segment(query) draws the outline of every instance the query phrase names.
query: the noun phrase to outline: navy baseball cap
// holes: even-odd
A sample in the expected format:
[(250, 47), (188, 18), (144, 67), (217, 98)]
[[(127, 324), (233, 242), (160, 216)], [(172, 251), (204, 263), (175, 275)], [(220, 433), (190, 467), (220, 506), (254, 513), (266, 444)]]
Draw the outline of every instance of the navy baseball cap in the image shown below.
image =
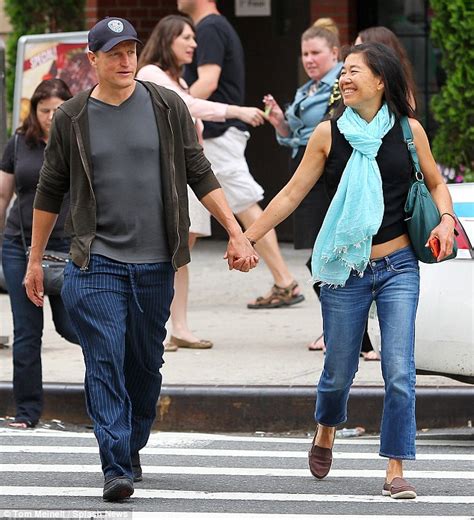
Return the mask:
[(106, 17), (95, 24), (90, 30), (88, 34), (88, 47), (90, 51), (95, 52), (99, 51), (108, 52), (116, 45), (124, 41), (134, 41), (141, 43), (138, 37), (136, 30), (130, 22), (122, 18), (112, 17)]

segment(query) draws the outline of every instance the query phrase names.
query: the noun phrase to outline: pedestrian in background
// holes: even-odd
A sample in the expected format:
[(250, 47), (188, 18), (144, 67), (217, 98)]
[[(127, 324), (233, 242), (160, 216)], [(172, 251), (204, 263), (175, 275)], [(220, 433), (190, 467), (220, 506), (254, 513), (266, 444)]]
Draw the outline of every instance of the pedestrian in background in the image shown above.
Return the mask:
[[(153, 82), (171, 89), (181, 96), (187, 105), (194, 120), (199, 140), (202, 144), (203, 120), (223, 122), (229, 119), (237, 119), (256, 127), (264, 122), (263, 111), (254, 107), (242, 107), (195, 98), (189, 92), (188, 86), (182, 77), (184, 65), (191, 64), (196, 46), (194, 25), (190, 18), (179, 15), (170, 15), (160, 20), (152, 32), (139, 57), (137, 78)], [(171, 321), (172, 327), (170, 339), (165, 345), (165, 351), (175, 351), (179, 348), (192, 348), (197, 349), (212, 348), (213, 342), (197, 338), (188, 326), (187, 315), (189, 284), (189, 267), (185, 265), (178, 269), (175, 278), (175, 293), (171, 307)], [(197, 199), (188, 186), (190, 223), (189, 238), (189, 249), (193, 248), (197, 238), (211, 235), (210, 214)]]
[[(186, 66), (184, 78), (190, 86), (190, 94), (195, 97), (240, 106), (244, 104), (245, 70), (243, 49), (238, 35), (226, 18), (219, 13), (215, 0), (177, 0), (178, 10), (192, 17), (195, 24), (197, 47), (192, 64)], [(233, 212), (245, 229), (262, 214), (262, 210), (258, 204), (263, 198), (263, 189), (251, 175), (245, 157), (245, 149), (250, 136), (244, 123), (236, 119), (231, 119), (224, 122), (204, 122), (203, 146), (206, 157), (210, 160), (213, 170), (223, 189)], [(278, 243), (276, 234), (273, 229), (259, 242), (258, 251), (273, 276), (274, 284), (269, 293), (254, 300), (247, 305), (250, 309), (273, 308), (294, 305), (304, 300), (299, 287), (283, 258)], [(253, 123), (258, 123), (261, 116), (258, 112), (253, 119)]]
[(347, 51), (339, 81), (344, 105), (341, 113), (319, 124), (312, 135), (301, 163), (291, 180), (269, 204), (262, 217), (246, 231), (249, 240), (256, 241), (291, 213), (324, 174), (331, 202), (313, 250), (312, 271), (314, 281), (322, 283), (321, 298), (326, 346), (324, 368), (318, 384), (315, 417), (318, 425), (309, 454), (310, 471), (316, 478), (322, 479), (329, 473), (336, 427), (347, 421), (347, 402), (351, 385), (358, 367), (360, 347), (371, 304), (376, 301), (380, 321), (382, 344), (382, 374), (386, 383), (379, 455), (389, 459), (382, 494), (397, 499), (417, 497), (415, 488), (403, 478), (403, 461), (415, 459), (415, 380), (414, 345), (415, 319), (419, 295), (419, 267), (406, 229), (404, 206), (413, 176), (411, 161), (399, 119), (408, 117), (425, 180), (442, 217), (439, 224), (430, 234), (438, 237), (441, 245), (438, 261), (451, 254), (454, 240), (454, 221), (451, 197), (433, 159), (425, 132), (414, 116), (408, 101), (408, 86), (400, 61), (394, 52), (384, 44), (370, 43), (352, 47)]
[[(268, 121), (275, 127), (278, 144), (291, 148), (291, 156), (289, 166), (290, 176), (295, 172), (305, 152), (310, 136), (319, 122), (331, 114), (340, 101), (340, 95), (338, 81), (342, 64), (338, 61), (340, 44), (338, 28), (331, 18), (320, 18), (301, 35), (301, 59), (305, 72), (310, 79), (296, 91), (294, 100), (284, 112), (271, 93), (262, 98), (268, 112)], [(324, 176), (314, 186), (295, 211), (293, 216), (295, 249), (312, 248), (329, 206), (329, 201)], [(322, 333), (308, 345), (308, 350), (324, 350), (324, 334)], [(320, 297), (320, 287), (316, 283), (312, 286), (319, 300)], [(311, 271), (311, 256), (306, 265)]]
[[(0, 165), (0, 230), (3, 230), (2, 263), (13, 316), (13, 392), (15, 404), (15, 420), (9, 423), (10, 427), (20, 429), (32, 428), (36, 426), (41, 416), (43, 405), (41, 350), (44, 319), (43, 309), (36, 306), (28, 299), (23, 284), (27, 263), (25, 247), (30, 247), (31, 241), (33, 203), (53, 116), (60, 105), (72, 97), (68, 87), (61, 79), (51, 79), (40, 82), (31, 97), (29, 114), (6, 145)], [(60, 295), (49, 295), (49, 301), (56, 332), (68, 341), (77, 345), (78, 341)], [(68, 198), (60, 208), (59, 215), (47, 244), (48, 249), (65, 252), (69, 252), (70, 240), (63, 227), (70, 207)], [(6, 219), (6, 212), (15, 192), (17, 195)]]
[(86, 370), (85, 389), (87, 406), (98, 442), (104, 477), (103, 499), (107, 501), (120, 501), (133, 495), (135, 483), (143, 479), (139, 451), (146, 445), (155, 416), (162, 378), (163, 346), (173, 293), (174, 271), (189, 261), (187, 184), (227, 231), (230, 237), (226, 255), (229, 267), (247, 271), (256, 265), (258, 258), (234, 217), (197, 140), (193, 121), (185, 104), (176, 93), (152, 83), (135, 81), (138, 37), (134, 27), (124, 18), (105, 18), (97, 23), (88, 33), (88, 57), (97, 74), (98, 84), (91, 89), (80, 93), (60, 107), (53, 122), (34, 204), (32, 243), (25, 284), (29, 298), (39, 307), (44, 304), (41, 259), (49, 234), (55, 223), (63, 196), (69, 190), (71, 202), (70, 216), (72, 229), (71, 262), (67, 263), (62, 295), (83, 349)]

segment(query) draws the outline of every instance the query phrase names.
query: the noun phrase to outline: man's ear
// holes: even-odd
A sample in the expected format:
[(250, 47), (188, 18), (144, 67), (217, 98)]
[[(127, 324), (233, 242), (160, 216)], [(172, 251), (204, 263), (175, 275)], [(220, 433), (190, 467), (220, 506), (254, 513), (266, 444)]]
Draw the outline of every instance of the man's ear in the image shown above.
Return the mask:
[(92, 67), (95, 68), (97, 67), (96, 60), (97, 62), (97, 56), (94, 52), (90, 51), (88, 51), (87, 54), (87, 56)]

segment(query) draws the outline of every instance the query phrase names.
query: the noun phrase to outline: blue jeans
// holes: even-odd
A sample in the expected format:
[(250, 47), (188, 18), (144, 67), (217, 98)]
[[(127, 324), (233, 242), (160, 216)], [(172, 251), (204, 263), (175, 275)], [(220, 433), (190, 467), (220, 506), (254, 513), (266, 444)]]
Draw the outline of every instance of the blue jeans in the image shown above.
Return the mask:
[[(2, 252), (2, 263), (13, 316), (14, 337), (13, 342), (13, 390), (16, 409), (15, 416), (16, 421), (24, 421), (33, 426), (37, 424), (42, 413), (43, 401), (41, 351), (44, 316), (43, 309), (34, 305), (28, 298), (23, 283), (27, 262), (23, 245), (20, 238), (4, 237)], [(79, 343), (60, 296), (49, 296), (54, 325), (58, 333), (69, 342)], [(48, 248), (65, 252), (69, 252), (69, 240), (49, 240)]]
[(416, 427), (415, 418), (415, 368), (414, 355), (415, 321), (419, 295), (419, 269), (417, 260), (411, 246), (396, 251), (387, 257), (370, 260), (362, 278), (352, 271), (345, 287), (333, 289), (323, 285), (321, 295), (326, 353), (324, 368), (317, 387), (316, 422), (328, 426), (336, 426), (347, 421), (347, 404), (350, 388), (358, 368), (360, 348), (372, 300), (376, 302), (381, 334), (381, 364), (385, 387), (385, 395), (381, 429), (380, 455), (396, 459), (414, 459)]
[(106, 479), (122, 475), (132, 478), (131, 457), (146, 445), (156, 413), (156, 407), (161, 388), (162, 377), (160, 371), (163, 361), (163, 343), (166, 334), (165, 325), (169, 317), (173, 293), (174, 271), (170, 262), (147, 264), (133, 264), (121, 263), (99, 255), (92, 255), (88, 269), (81, 270), (71, 262), (66, 267), (62, 295), (80, 340), (86, 366), (85, 387), (87, 409), (94, 425), (94, 432), (98, 442), (103, 472)]

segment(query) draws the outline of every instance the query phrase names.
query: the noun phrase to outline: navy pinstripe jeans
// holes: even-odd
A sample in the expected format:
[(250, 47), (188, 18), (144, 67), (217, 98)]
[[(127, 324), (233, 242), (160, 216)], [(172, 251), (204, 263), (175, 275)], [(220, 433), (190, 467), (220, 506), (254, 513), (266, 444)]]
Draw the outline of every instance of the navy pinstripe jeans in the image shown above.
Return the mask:
[(162, 378), (160, 371), (163, 361), (163, 343), (166, 334), (165, 325), (168, 320), (173, 293), (174, 272), (171, 263), (137, 264), (121, 263), (99, 255), (92, 255), (88, 270), (82, 271), (71, 262), (66, 266), (62, 297), (80, 340), (86, 365), (85, 386), (87, 410), (93, 422), (105, 478), (125, 475), (132, 479), (131, 457), (146, 445), (156, 413), (156, 406), (160, 391)]

